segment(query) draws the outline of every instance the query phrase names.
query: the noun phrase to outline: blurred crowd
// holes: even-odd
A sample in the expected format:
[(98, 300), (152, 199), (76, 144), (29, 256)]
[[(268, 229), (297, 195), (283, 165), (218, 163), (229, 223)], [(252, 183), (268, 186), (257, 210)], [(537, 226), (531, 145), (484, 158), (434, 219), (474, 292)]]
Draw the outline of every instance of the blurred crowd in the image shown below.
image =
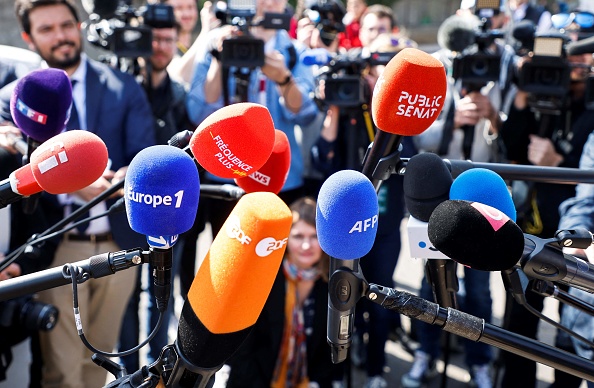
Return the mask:
[[(123, 179), (134, 156), (145, 147), (167, 143), (182, 131), (192, 131), (218, 109), (239, 102), (254, 102), (269, 109), (275, 128), (286, 134), (292, 160), (279, 196), (289, 207), (294, 217), (285, 256), (267, 303), (249, 338), (228, 362), (228, 387), (350, 387), (353, 367), (363, 371), (366, 388), (388, 387), (385, 343), (396, 340), (414, 359), (410, 369), (402, 374), (401, 387), (422, 387), (438, 375), (436, 365), (455, 345), (439, 328), (415, 321), (406, 330), (399, 314), (365, 300), (357, 304), (352, 343), (347, 362), (332, 364), (326, 334), (329, 258), (321, 249), (316, 234), (316, 199), (323, 182), (335, 172), (346, 169), (361, 170), (362, 161), (378, 130), (370, 116), (374, 86), (391, 59), (403, 50), (419, 50), (392, 7), (361, 0), (299, 0), (294, 7), (285, 0), (257, 0), (252, 4), (186, 0), (162, 0), (138, 9), (86, 4), (94, 18), (85, 21), (73, 0), (15, 0), (15, 12), (25, 44), (40, 56), (39, 67), (65, 70), (72, 83), (72, 110), (65, 130), (80, 129), (96, 133), (108, 146), (110, 163), (102, 177), (86, 188), (63, 195), (40, 194), (31, 209), (15, 203), (0, 210), (0, 259)], [(436, 38), (440, 49), (430, 54), (443, 64), (447, 77), (447, 92), (440, 115), (421, 135), (402, 139), (402, 158), (429, 151), (447, 159), (469, 159), (476, 162), (593, 169), (594, 92), (591, 80), (594, 44), (568, 52), (567, 46), (594, 36), (594, 7), (558, 1), (501, 0), (497, 1), (462, 0), (458, 10), (443, 22)], [(12, 346), (30, 337), (32, 363), (29, 367), (30, 387), (57, 388), (103, 387), (109, 374), (91, 360), (93, 352), (81, 342), (72, 315), (72, 289), (65, 286), (42, 291), (14, 303), (0, 302), (0, 353), (0, 381), (10, 365)], [(86, 336), (92, 345), (106, 352), (130, 350), (146, 337), (160, 319), (151, 282), (136, 268), (78, 285), (78, 295)], [(146, 238), (131, 230), (124, 214), (94, 220), (46, 242), (0, 270), (1, 281), (101, 254), (146, 246)], [(517, 211), (518, 223), (524, 231), (547, 239), (559, 229), (586, 228), (594, 231), (594, 192), (588, 184), (562, 185), (508, 181)], [(393, 278), (401, 249), (400, 224), (409, 214), (404, 202), (402, 176), (394, 174), (378, 188), (379, 228), (373, 249), (360, 262), (367, 281), (393, 288), (399, 280)], [(477, 342), (459, 340), (472, 387), (537, 387), (536, 362)], [(171, 298), (185, 300), (197, 269), (197, 240), (209, 228), (215, 237), (238, 200), (203, 197), (192, 229), (181, 235), (173, 251), (173, 272), (180, 282)], [(23, 137), (11, 114), (10, 101), (15, 85), (27, 73), (0, 54), (0, 179), (5, 179), (24, 162), (14, 140)], [(460, 309), (491, 322), (492, 306), (489, 272), (466, 268), (459, 272), (465, 293), (460, 295)], [(539, 320), (512, 297), (507, 298), (503, 328), (535, 339)], [(34, 304), (53, 306), (60, 314), (52, 329), (25, 325), (24, 315), (12, 312)], [(134, 26), (137, 21), (150, 31), (147, 44), (121, 50), (111, 29), (116, 25)], [(171, 302), (158, 331), (149, 343), (148, 363), (158, 360), (163, 347), (173, 342), (168, 333), (177, 320)], [(590, 359), (593, 351), (560, 331), (554, 346)], [(578, 387), (583, 380), (556, 370), (553, 387)], [(130, 374), (143, 366), (137, 352), (117, 359)], [(201, 171), (200, 184), (235, 184), (231, 180)], [(437, 286), (425, 278), (419, 286), (420, 296), (433, 301)], [(91, 58), (84, 50), (90, 44), (111, 48), (101, 60)], [(91, 209), (91, 217), (107, 209), (118, 199), (118, 192)], [(580, 315), (569, 308), (559, 309), (562, 322), (573, 325)], [(543, 296), (527, 292), (527, 303), (542, 311)], [(582, 316), (583, 336), (591, 340), (594, 335)], [(142, 294), (148, 295), (149, 311), (140, 314)], [(539, 43), (556, 39), (558, 52)], [(591, 249), (570, 253), (591, 258)]]

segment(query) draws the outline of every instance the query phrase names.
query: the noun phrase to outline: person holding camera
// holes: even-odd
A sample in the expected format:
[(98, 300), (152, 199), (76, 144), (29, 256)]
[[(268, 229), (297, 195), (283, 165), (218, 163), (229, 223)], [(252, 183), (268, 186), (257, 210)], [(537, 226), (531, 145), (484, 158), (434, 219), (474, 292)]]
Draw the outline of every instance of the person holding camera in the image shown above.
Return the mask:
[[(577, 55), (569, 55), (558, 62), (569, 69), (546, 70), (569, 73), (569, 87), (564, 94), (555, 100), (551, 100), (551, 94), (529, 93), (521, 88), (528, 88), (527, 80), (532, 80), (531, 86), (550, 87), (550, 80), (530, 76), (529, 72), (539, 73), (538, 55), (525, 56), (518, 61), (519, 86), (507, 119), (502, 128), (501, 134), (506, 150), (506, 156), (513, 163), (552, 167), (562, 167), (577, 168), (585, 144), (592, 130), (592, 123), (594, 119), (594, 110), (586, 99), (587, 83), (594, 61), (591, 53)], [(518, 205), (518, 223), (525, 232), (544, 238), (550, 238), (554, 236), (559, 226), (560, 218), (558, 208), (563, 201), (575, 196), (575, 186), (537, 182), (523, 186), (522, 196), (527, 199)], [(536, 363), (508, 352), (502, 353), (505, 370), (502, 381), (505, 387), (533, 387), (536, 383)], [(535, 339), (540, 319), (514, 300), (510, 300), (508, 330)], [(562, 372), (555, 371), (555, 386), (571, 387), (580, 385), (580, 379)], [(542, 311), (545, 298), (532, 292), (526, 292), (527, 303), (537, 310)], [(557, 347), (572, 350), (571, 344), (558, 334), (556, 341)], [(550, 109), (551, 101), (555, 101), (556, 109)], [(518, 198), (519, 190), (514, 190), (514, 197)], [(549, 108), (543, 109), (543, 102)], [(563, 76), (556, 79), (562, 82)]]
[[(291, 151), (291, 164), (288, 176), (279, 196), (288, 203), (301, 196), (303, 188), (303, 162), (301, 150), (296, 138), (295, 125), (306, 125), (313, 120), (317, 112), (317, 108), (313, 100), (309, 96), (314, 87), (312, 70), (298, 59), (306, 48), (290, 38), (286, 30), (269, 28), (257, 24), (266, 20), (267, 14), (285, 14), (287, 0), (257, 0), (253, 17), (249, 17), (242, 21), (243, 26), (227, 25), (214, 29), (209, 35), (209, 45), (197, 55), (194, 76), (187, 100), (188, 113), (193, 122), (198, 123), (221, 107), (237, 102), (253, 102), (266, 106), (270, 112), (276, 128), (284, 132), (289, 140)], [(213, 200), (208, 219), (211, 224), (213, 235), (217, 233), (236, 201)], [(237, 51), (250, 50), (253, 63), (234, 67), (233, 62), (239, 58), (231, 58)], [(207, 173), (205, 181), (213, 183), (229, 182)], [(230, 53), (222, 49), (225, 44), (233, 45)], [(262, 54), (257, 48), (263, 43), (264, 49)], [(230, 3), (228, 13), (234, 12)]]
[[(74, 193), (57, 196), (49, 196), (51, 205), (43, 207), (45, 212), (58, 212), (63, 216), (70, 213), (78, 200), (88, 201), (100, 194), (124, 177), (129, 163), (140, 150), (155, 144), (155, 134), (149, 105), (145, 93), (132, 76), (89, 58), (84, 54), (80, 20), (76, 4), (70, 0), (17, 0), (15, 4), (16, 15), (22, 29), (22, 38), (31, 50), (38, 52), (48, 66), (64, 70), (73, 82), (73, 105), (66, 129), (79, 129), (91, 131), (98, 135), (107, 146), (112, 168), (94, 183)], [(53, 331), (40, 333), (43, 363), (42, 387), (99, 387), (105, 384), (108, 372), (91, 361), (92, 353), (80, 339), (77, 323), (82, 324), (88, 341), (95, 347), (111, 353), (116, 346), (123, 314), (135, 283), (136, 269), (130, 269), (99, 279), (93, 279), (77, 286), (80, 307), (80, 323), (72, 315), (73, 301), (72, 288), (66, 286), (49, 289), (39, 293), (40, 300), (55, 305), (62, 315)], [(54, 267), (88, 258), (100, 253), (113, 252), (146, 245), (146, 237), (132, 231), (124, 213), (91, 221), (85, 230), (70, 231), (61, 239), (52, 263)], [(3, 119), (10, 120), (9, 102), (14, 83), (0, 90), (0, 114)], [(102, 202), (92, 209), (91, 213), (100, 207), (107, 208), (106, 202)]]

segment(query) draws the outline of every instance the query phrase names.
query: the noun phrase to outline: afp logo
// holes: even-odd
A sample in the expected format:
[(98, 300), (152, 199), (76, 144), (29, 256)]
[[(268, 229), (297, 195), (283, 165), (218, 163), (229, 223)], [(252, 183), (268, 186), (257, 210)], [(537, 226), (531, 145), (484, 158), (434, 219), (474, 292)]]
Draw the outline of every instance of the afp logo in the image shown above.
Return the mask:
[(261, 240), (256, 246), (255, 250), (257, 255), (261, 257), (265, 257), (269, 255), (274, 251), (281, 249), (287, 244), (288, 238), (285, 238), (281, 240), (277, 240), (271, 237), (269, 237)]
[(358, 221), (357, 220), (351, 229), (350, 228), (349, 234), (356, 232), (360, 233), (365, 232), (369, 229), (372, 229), (376, 227), (378, 219), (378, 215), (374, 215), (373, 217), (364, 220)]

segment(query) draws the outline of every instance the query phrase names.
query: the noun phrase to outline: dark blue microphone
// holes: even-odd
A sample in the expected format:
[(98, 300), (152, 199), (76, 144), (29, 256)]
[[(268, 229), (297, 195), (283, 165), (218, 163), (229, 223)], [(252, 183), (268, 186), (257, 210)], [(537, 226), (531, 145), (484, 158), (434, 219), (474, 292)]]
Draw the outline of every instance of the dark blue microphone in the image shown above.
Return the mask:
[(318, 196), (316, 214), (316, 225), (319, 243), (323, 251), (330, 256), (330, 272), (328, 310), (327, 339), (331, 349), (332, 363), (338, 363), (344, 361), (351, 343), (355, 306), (357, 302), (364, 293), (364, 279), (359, 267), (359, 258), (365, 256), (373, 246), (378, 226), (378, 215), (379, 211), (377, 195), (374, 186), (366, 176), (354, 170), (343, 170), (332, 175), (323, 183)]
[(149, 261), (153, 269), (153, 278), (158, 309), (162, 312), (166, 310), (171, 288), (172, 247), (177, 242), (178, 236), (191, 228), (195, 219), (198, 206), (200, 185), (198, 171), (193, 159), (185, 152), (177, 148), (164, 145), (157, 145), (146, 148), (138, 153), (129, 165), (125, 182), (125, 200), (127, 215), (130, 226), (134, 231), (146, 235), (150, 251)]
[(453, 182), (450, 188), (450, 200), (464, 200), (474, 202), (478, 202), (492, 207), (502, 212), (515, 222), (517, 214), (513, 199), (503, 178), (495, 172), (482, 168), (476, 168), (463, 171)]
[(322, 48), (317, 48), (311, 49), (305, 51), (301, 56), (302, 61), (304, 65), (311, 66), (316, 65), (323, 66), (329, 63), (333, 59), (333, 55), (326, 49)]

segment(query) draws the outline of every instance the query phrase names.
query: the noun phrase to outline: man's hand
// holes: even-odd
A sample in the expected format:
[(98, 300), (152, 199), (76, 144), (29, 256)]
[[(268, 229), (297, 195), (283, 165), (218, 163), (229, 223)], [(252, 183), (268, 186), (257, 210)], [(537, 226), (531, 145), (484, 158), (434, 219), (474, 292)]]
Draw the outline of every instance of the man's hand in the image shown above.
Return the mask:
[[(9, 279), (20, 276), (22, 272), (21, 269), (20, 265), (15, 263), (11, 263), (8, 267), (1, 271), (0, 272), (0, 281)], [(0, 254), (0, 259), (4, 258), (4, 254)]]
[(530, 135), (530, 143), (528, 147), (528, 160), (534, 165), (556, 167), (560, 165), (563, 161), (563, 156), (557, 153), (551, 140), (547, 138), (543, 138), (535, 135)]
[(454, 123), (456, 128), (459, 128), (465, 125), (469, 125), (473, 126), (477, 124), (480, 119), (486, 119), (495, 123), (497, 119), (497, 113), (487, 96), (482, 95), (480, 92), (471, 92), (459, 101), (456, 107), (454, 118)]
[(282, 83), (290, 73), (289, 69), (286, 66), (285, 62), (285, 58), (279, 51), (274, 51), (274, 52), (265, 54), (265, 63), (261, 69), (263, 74), (269, 79), (277, 83)]
[[(19, 129), (11, 125), (4, 125), (0, 124), (0, 140), (0, 147), (1, 147), (7, 150), (12, 154), (16, 154), (17, 152), (16, 148), (14, 147), (15, 143), (13, 139), (13, 136), (20, 138), (22, 137)], [(8, 124), (7, 122), (3, 124)]]

